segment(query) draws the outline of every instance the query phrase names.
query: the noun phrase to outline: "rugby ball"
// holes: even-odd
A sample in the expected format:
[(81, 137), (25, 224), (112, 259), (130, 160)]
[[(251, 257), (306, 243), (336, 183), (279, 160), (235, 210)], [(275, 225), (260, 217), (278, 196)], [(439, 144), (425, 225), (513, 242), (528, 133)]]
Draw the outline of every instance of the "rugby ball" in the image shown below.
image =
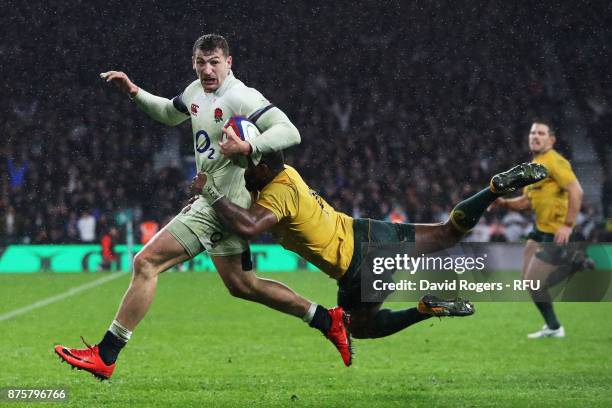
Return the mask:
[[(250, 141), (258, 137), (261, 133), (255, 124), (246, 118), (238, 116), (234, 116), (227, 120), (227, 121), (224, 125), (225, 129), (231, 127), (239, 138), (244, 141)], [(235, 164), (243, 168), (248, 167), (248, 156), (238, 154), (230, 156), (230, 160)], [(254, 164), (257, 165), (261, 158), (261, 154), (259, 153), (250, 156)], [(227, 136), (223, 133), (223, 140), (227, 141)]]

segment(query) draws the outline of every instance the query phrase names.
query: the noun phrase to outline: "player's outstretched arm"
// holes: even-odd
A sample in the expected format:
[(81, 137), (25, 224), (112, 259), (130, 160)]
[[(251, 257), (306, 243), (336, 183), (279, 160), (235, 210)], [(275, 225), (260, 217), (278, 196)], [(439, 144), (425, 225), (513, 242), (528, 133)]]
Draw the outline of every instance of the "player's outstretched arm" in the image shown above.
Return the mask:
[(515, 211), (520, 211), (529, 209), (531, 206), (530, 202), (526, 194), (524, 194), (521, 196), (509, 199), (499, 198), (490, 206), (490, 210), (496, 207), (501, 207), (509, 209)]
[(133, 98), (139, 92), (139, 87), (134, 84), (124, 72), (118, 71), (108, 71), (100, 74), (101, 78), (106, 80), (107, 83), (111, 82), (115, 84), (120, 90), (126, 93)]
[(213, 181), (205, 172), (199, 172), (193, 179), (190, 188), (191, 192), (195, 194), (202, 194), (206, 200), (210, 203), (216, 212), (224, 226), (245, 239), (250, 240), (270, 228), (278, 222), (276, 215), (271, 211), (257, 204), (253, 204), (250, 209), (245, 209), (233, 203), (220, 193)]
[(112, 82), (118, 86), (122, 91), (128, 94), (145, 113), (153, 119), (169, 126), (176, 126), (189, 118), (188, 113), (181, 112), (175, 106), (172, 100), (154, 95), (147, 92), (135, 85), (124, 72), (118, 71), (109, 71), (100, 74), (100, 77), (108, 82)]
[(276, 216), (269, 210), (257, 204), (253, 204), (250, 209), (245, 209), (233, 203), (224, 197), (215, 202), (213, 206), (222, 223), (229, 229), (246, 240), (250, 240), (267, 230), (278, 222)]

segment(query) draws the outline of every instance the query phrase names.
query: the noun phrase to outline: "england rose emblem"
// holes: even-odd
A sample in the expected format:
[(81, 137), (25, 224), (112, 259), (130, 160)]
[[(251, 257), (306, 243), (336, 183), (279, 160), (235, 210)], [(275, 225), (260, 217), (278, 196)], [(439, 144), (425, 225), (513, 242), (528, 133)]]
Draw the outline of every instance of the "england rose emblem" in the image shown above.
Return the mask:
[(223, 112), (221, 108), (216, 108), (214, 112), (214, 119), (216, 123), (223, 121)]

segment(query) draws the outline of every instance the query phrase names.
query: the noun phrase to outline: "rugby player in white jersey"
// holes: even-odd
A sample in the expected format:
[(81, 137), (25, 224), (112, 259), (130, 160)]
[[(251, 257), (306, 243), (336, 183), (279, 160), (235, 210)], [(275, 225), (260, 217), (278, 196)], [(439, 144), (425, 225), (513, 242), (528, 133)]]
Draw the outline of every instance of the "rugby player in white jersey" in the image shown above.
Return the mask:
[[(208, 34), (197, 39), (193, 47), (192, 63), (198, 78), (171, 100), (150, 94), (133, 83), (125, 73), (116, 71), (103, 72), (100, 77), (114, 83), (131, 97), (140, 108), (152, 118), (173, 127), (191, 118), (197, 171), (207, 171), (229, 200), (244, 208), (249, 208), (251, 198), (245, 186), (243, 169), (233, 164), (227, 157), (233, 154), (267, 153), (284, 149), (300, 142), (299, 132), (282, 111), (275, 107), (255, 89), (246, 86), (231, 72), (232, 60), (227, 42), (221, 35)], [(112, 375), (118, 354), (148, 310), (155, 293), (158, 275), (169, 268), (193, 257), (205, 250), (209, 252), (219, 274), (232, 295), (263, 304), (280, 311), (302, 318), (313, 327), (319, 329), (338, 347), (346, 346), (347, 339), (342, 312), (336, 308), (327, 310), (308, 301), (280, 282), (258, 278), (250, 269), (250, 255), (247, 242), (227, 231), (210, 205), (203, 199), (199, 199), (182, 211), (151, 240), (135, 257), (132, 280), (113, 322), (99, 344), (82, 349), (73, 349), (58, 345), (54, 350), (62, 359), (74, 367), (88, 371), (101, 379), (107, 379)], [(257, 124), (263, 133), (251, 142), (243, 141), (230, 132), (226, 141), (222, 141), (222, 129), (225, 121), (233, 116), (245, 116)]]

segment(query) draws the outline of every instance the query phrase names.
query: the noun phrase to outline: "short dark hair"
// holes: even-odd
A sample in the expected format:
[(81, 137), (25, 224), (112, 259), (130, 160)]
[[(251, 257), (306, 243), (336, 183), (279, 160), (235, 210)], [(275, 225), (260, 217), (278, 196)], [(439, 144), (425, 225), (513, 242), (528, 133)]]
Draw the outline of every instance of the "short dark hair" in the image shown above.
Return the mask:
[(264, 163), (275, 173), (278, 173), (284, 169), (284, 155), (282, 151), (275, 151), (277, 152), (272, 152), (263, 154), (259, 164)]
[(193, 49), (193, 54), (195, 55), (196, 50), (199, 49), (205, 52), (209, 51), (211, 52), (218, 48), (222, 51), (225, 57), (229, 57), (229, 46), (226, 40), (223, 36), (216, 34), (205, 34), (197, 39), (194, 44)]
[(556, 137), (556, 130), (553, 126), (551, 121), (545, 118), (539, 117), (533, 118), (532, 123), (533, 124), (539, 124), (547, 126), (549, 130), (549, 135), (555, 137)]

